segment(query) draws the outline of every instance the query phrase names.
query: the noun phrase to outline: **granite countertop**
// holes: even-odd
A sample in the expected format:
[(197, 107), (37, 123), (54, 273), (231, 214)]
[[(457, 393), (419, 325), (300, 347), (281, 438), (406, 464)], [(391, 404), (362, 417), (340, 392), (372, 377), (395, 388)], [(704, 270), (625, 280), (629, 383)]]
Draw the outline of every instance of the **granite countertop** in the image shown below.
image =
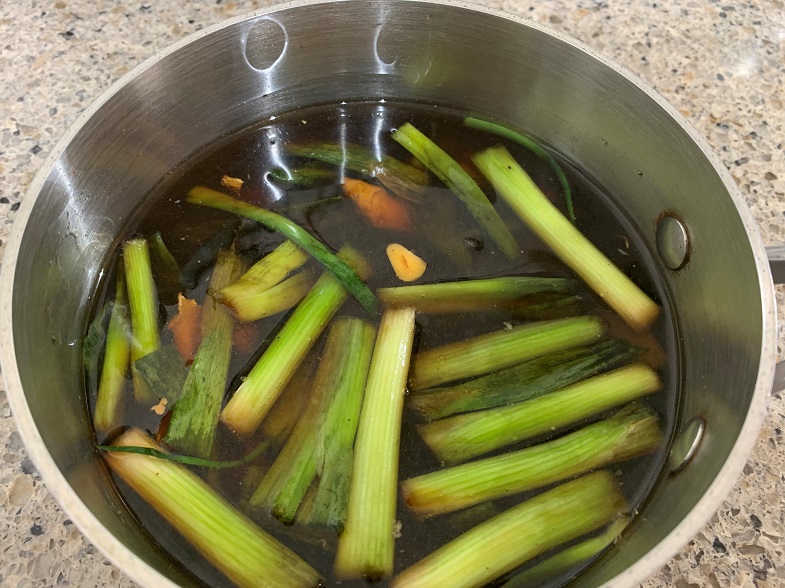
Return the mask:
[[(657, 88), (706, 138), (733, 175), (768, 244), (785, 242), (785, 162), (783, 156), (785, 53), (785, 8), (782, 1), (686, 0), (680, 2), (650, 1), (484, 0), (484, 4), (529, 17), (580, 39), (616, 60)], [(203, 27), (268, 4), (246, 0), (211, 0), (207, 1), (141, 0), (135, 3), (102, 0), (0, 2), (0, 175), (0, 241), (5, 242), (26, 189), (48, 152), (81, 111), (116, 80), (154, 52)], [(680, 588), (765, 587), (785, 586), (785, 445), (782, 432), (785, 404), (782, 394), (774, 396), (755, 450), (731, 495), (701, 532), (655, 576), (643, 584), (646, 588), (665, 586)], [(0, 390), (0, 586), (23, 588), (34, 586), (135, 586), (85, 539), (53, 500), (26, 453), (10, 412), (5, 392)], [(778, 288), (779, 309), (785, 309), (785, 290)], [(780, 329), (779, 350), (785, 340)]]

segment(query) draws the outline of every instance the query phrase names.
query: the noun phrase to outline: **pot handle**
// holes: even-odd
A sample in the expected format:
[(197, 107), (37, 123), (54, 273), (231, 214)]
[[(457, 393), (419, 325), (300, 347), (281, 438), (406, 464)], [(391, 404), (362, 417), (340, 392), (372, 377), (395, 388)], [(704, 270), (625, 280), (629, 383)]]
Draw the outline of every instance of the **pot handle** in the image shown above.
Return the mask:
[(785, 284), (785, 246), (771, 246), (766, 248), (766, 252), (769, 262), (771, 270), (773, 282), (776, 284)]
[(776, 394), (784, 390), (785, 390), (785, 361), (781, 361), (776, 364), (775, 369), (774, 379), (772, 387), (772, 394)]
[[(785, 246), (771, 246), (766, 248), (766, 251), (770, 266), (773, 282), (776, 284), (785, 284)], [(785, 390), (785, 360), (776, 364), (772, 395)]]

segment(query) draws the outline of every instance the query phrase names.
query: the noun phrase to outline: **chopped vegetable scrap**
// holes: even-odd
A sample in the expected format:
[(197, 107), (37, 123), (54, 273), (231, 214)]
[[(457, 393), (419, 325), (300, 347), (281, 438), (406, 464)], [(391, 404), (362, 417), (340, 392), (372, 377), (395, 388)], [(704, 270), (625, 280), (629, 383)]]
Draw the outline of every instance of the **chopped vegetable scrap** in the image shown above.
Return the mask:
[(224, 175), (221, 179), (221, 183), (223, 186), (238, 192), (242, 189), (244, 182), (242, 179), (228, 176)]
[(168, 402), (166, 398), (161, 398), (159, 402), (150, 409), (151, 411), (160, 416), (166, 412), (166, 407)]

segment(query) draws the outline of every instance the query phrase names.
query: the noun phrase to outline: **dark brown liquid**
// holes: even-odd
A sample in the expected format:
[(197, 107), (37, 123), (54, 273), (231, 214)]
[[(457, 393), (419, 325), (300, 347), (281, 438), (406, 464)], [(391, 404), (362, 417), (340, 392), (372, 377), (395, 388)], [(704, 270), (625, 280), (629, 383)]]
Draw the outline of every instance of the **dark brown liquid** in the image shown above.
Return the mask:
[[(442, 107), (392, 103), (350, 103), (302, 110), (267, 121), (221, 141), (187, 160), (161, 183), (127, 225), (123, 238), (159, 232), (182, 268), (220, 229), (240, 230), (237, 242), (250, 259), (258, 258), (284, 240), (278, 235), (225, 213), (185, 203), (187, 191), (198, 184), (221, 190), (220, 180), (223, 175), (244, 179), (242, 198), (286, 215), (336, 250), (348, 242), (368, 259), (374, 271), (368, 283), (371, 289), (399, 284), (385, 255), (386, 244), (400, 241), (429, 262), (424, 282), (524, 273), (566, 277), (573, 274), (550, 254), (502, 201), (494, 203), (525, 253), (520, 260), (509, 261), (485, 238), (468, 212), (445, 188), (433, 187), (431, 196), (447, 202), (446, 219), (405, 235), (372, 227), (348, 199), (318, 201), (341, 195), (337, 181), (312, 189), (288, 188), (270, 179), (270, 169), (302, 163), (286, 154), (286, 143), (302, 141), (347, 142), (365, 145), (408, 162), (412, 158), (389, 137), (390, 131), (409, 120), (460, 162), (469, 162), (469, 155), (492, 144), (504, 143), (546, 194), (564, 211), (562, 190), (547, 163), (517, 145), (462, 126), (463, 113)], [(660, 371), (664, 390), (646, 400), (661, 416), (669, 439), (678, 397), (678, 366), (674, 331), (667, 298), (654, 263), (632, 225), (621, 215), (613, 200), (567, 162), (560, 159), (572, 188), (578, 228), (665, 309), (650, 331), (669, 359)], [(399, 500), (397, 516), (403, 526), (395, 550), (395, 571), (399, 572), (483, 520), (483, 514), (446, 515), (425, 521), (415, 520)], [(141, 525), (162, 548), (206, 586), (231, 584), (118, 479), (117, 487)], [(506, 310), (475, 314), (418, 316), (418, 345), (422, 349), (501, 329), (504, 322), (520, 323)], [(264, 529), (285, 543), (324, 575), (330, 586), (335, 539), (318, 537), (269, 519), (258, 521)], [(640, 507), (660, 473), (666, 447), (655, 454), (616, 466), (631, 508)], [(402, 430), (399, 474), (400, 480), (437, 469), (440, 465), (416, 432), (417, 417), (405, 409)], [(199, 471), (223, 496), (236, 503), (244, 491), (245, 467), (216, 473)], [(258, 437), (242, 442), (220, 426), (216, 459), (232, 459), (243, 456), (260, 441)], [(134, 404), (129, 383), (124, 424), (155, 431), (161, 419), (146, 406)], [(107, 279), (97, 287), (96, 306), (113, 296), (115, 258), (108, 260)], [(279, 315), (253, 323), (255, 340), (262, 342), (283, 318)], [(621, 324), (589, 291), (583, 291), (587, 311)], [(468, 248), (458, 260), (444, 253), (438, 243), (457, 238)], [(494, 501), (495, 512), (500, 512), (542, 490)], [(188, 296), (202, 301), (210, 271), (207, 267)], [(229, 378), (243, 369), (250, 357), (234, 352)], [(367, 316), (357, 302), (350, 299), (338, 313)], [(177, 312), (176, 305), (162, 305), (162, 324)], [(548, 585), (563, 585), (587, 564), (582, 565)], [(632, 335), (623, 325), (615, 329), (614, 336)], [(89, 402), (94, 407), (96, 389), (88, 384)], [(168, 330), (163, 328), (163, 343), (172, 339)], [(317, 348), (306, 361), (315, 362)], [(490, 197), (493, 191), (480, 183)], [(344, 581), (343, 586), (363, 585)], [(268, 464), (276, 456), (266, 455)]]

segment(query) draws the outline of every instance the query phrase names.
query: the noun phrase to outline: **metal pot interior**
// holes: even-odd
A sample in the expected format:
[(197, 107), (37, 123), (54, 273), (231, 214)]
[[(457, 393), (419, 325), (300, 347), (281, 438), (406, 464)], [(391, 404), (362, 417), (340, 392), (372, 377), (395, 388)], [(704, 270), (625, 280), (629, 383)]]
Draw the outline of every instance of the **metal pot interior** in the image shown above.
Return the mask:
[(66, 136), (30, 190), (4, 264), (3, 291), (8, 293), (2, 312), (3, 359), (12, 405), (27, 444), (49, 487), (85, 534), (137, 581), (147, 585), (190, 584), (194, 581), (157, 550), (138, 528), (110, 484), (96, 456), (82, 391), (79, 344), (94, 282), (122, 224), (166, 173), (199, 149), (258, 120), (296, 107), (365, 97), (444, 103), (505, 120), (547, 141), (611, 193), (654, 252), (656, 220), (670, 210), (687, 226), (691, 245), (690, 261), (681, 271), (662, 270), (671, 296), (680, 339), (682, 395), (679, 417), (681, 424), (698, 415), (707, 422), (705, 437), (693, 461), (679, 474), (663, 477), (637, 521), (635, 531), (613, 549), (582, 580), (580, 585), (632, 586), (660, 566), (699, 529), (731, 487), (761, 424), (773, 365), (773, 299), (758, 238), (721, 165), (670, 108), (631, 77), (585, 48), (533, 24), (456, 4), (385, 1), (360, 3), (322, 2), (285, 6), (203, 31), (136, 70), (93, 106)]

